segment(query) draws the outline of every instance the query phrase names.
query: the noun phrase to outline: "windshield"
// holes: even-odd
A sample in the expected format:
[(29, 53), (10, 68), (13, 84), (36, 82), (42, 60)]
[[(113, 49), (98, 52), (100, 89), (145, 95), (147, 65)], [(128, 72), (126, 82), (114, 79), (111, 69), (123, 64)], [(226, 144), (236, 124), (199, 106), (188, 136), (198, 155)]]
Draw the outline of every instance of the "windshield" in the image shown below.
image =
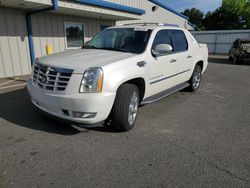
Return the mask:
[(250, 45), (250, 41), (243, 41), (241, 45), (242, 46), (248, 47), (249, 49)]
[(104, 30), (98, 34), (85, 45), (84, 48), (102, 49), (132, 53), (141, 53), (145, 51), (151, 32), (151, 30), (140, 29), (130, 28), (109, 28)]

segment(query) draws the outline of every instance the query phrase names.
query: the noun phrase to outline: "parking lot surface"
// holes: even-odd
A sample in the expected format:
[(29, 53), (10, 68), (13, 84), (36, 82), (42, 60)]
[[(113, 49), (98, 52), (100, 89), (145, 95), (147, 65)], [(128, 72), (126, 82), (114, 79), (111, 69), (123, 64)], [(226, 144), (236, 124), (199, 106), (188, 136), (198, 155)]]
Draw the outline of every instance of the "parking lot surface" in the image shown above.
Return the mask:
[[(234, 65), (224, 58), (211, 57), (208, 68), (199, 91), (192, 93), (181, 91), (156, 103), (141, 107), (135, 128), (129, 132), (121, 133), (116, 132), (109, 127), (88, 129), (69, 126), (49, 119), (41, 115), (31, 103), (24, 85), (26, 77), (2, 85), (6, 80), (0, 82), (0, 187), (227, 187), (250, 187), (250, 65)], [(12, 84), (17, 86), (7, 87)]]

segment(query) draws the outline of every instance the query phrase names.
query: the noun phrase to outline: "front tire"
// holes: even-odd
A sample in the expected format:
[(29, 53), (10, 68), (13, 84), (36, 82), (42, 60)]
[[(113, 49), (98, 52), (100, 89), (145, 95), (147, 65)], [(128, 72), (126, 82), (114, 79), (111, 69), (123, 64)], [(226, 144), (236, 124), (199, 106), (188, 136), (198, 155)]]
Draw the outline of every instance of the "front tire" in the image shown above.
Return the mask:
[(127, 131), (133, 128), (134, 127), (138, 111), (139, 101), (139, 93), (138, 89), (135, 85), (131, 84), (124, 84), (122, 85), (121, 85), (117, 92), (116, 98), (113, 107), (111, 117), (113, 127), (119, 131)]
[(189, 82), (190, 83), (189, 90), (193, 92), (199, 89), (199, 87), (201, 83), (201, 79), (202, 69), (200, 65), (196, 65), (195, 67), (192, 75)]
[(240, 64), (240, 63), (239, 59), (236, 55), (233, 60), (233, 61), (235, 65)]

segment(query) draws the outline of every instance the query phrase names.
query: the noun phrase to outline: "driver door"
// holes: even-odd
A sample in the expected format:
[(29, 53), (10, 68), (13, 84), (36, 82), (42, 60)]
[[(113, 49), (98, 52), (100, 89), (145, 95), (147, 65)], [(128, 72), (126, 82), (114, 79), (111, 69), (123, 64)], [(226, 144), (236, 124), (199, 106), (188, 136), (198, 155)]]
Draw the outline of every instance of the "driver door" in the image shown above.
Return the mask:
[[(175, 84), (174, 79), (171, 79), (172, 75), (176, 72), (178, 68), (175, 62), (177, 61), (177, 55), (171, 53), (169, 54), (162, 55), (155, 57), (152, 54), (149, 66), (149, 78), (150, 90), (149, 95), (152, 95), (151, 96), (160, 92), (168, 89), (174, 86), (175, 86)], [(162, 44), (168, 44), (172, 46), (169, 30), (165, 29), (164, 30), (160, 30), (156, 35), (152, 45), (152, 49), (154, 49), (157, 45)]]

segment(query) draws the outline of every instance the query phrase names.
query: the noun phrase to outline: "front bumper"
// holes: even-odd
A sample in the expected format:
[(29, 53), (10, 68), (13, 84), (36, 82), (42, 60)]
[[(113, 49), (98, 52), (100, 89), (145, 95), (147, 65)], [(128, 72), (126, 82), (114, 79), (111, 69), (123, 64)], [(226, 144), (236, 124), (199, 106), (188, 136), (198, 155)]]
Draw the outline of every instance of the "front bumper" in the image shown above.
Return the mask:
[[(78, 123), (83, 124), (95, 124), (103, 121), (107, 118), (111, 111), (115, 98), (115, 93), (86, 93), (66, 94), (62, 95), (58, 94), (48, 93), (44, 90), (37, 87), (33, 85), (30, 79), (27, 84), (27, 88), (33, 104), (41, 110), (52, 116), (69, 121)], [(96, 116), (89, 118), (79, 118), (73, 117), (73, 112), (94, 113)], [(65, 113), (66, 110), (69, 113)]]
[(239, 60), (242, 61), (246, 62), (250, 62), (250, 54), (248, 53), (244, 54), (243, 54), (239, 56)]

